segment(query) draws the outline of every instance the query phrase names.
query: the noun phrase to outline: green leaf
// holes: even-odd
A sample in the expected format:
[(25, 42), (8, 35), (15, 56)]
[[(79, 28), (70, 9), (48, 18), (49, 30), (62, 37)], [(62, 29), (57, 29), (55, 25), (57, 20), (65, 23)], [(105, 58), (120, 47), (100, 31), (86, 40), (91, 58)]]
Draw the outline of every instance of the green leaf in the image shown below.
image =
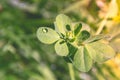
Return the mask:
[(66, 27), (67, 31), (71, 31), (70, 25), (66, 25)]
[(64, 57), (65, 61), (72, 63), (73, 61), (74, 56), (77, 50), (77, 48), (71, 44), (69, 43), (67, 43), (68, 49), (69, 50), (69, 54), (68, 55)]
[(115, 51), (112, 49), (113, 48), (108, 45), (97, 41), (97, 42), (90, 43), (85, 45), (85, 47), (89, 53), (89, 54), (93, 60), (97, 61), (98, 62), (103, 62), (115, 56)]
[(56, 53), (60, 56), (67, 56), (69, 52), (68, 47), (66, 43), (67, 42), (62, 41), (64, 40), (59, 40), (55, 45), (55, 49)]
[(88, 43), (94, 42), (104, 38), (106, 37), (103, 35), (96, 35), (94, 36), (93, 36), (87, 39), (85, 42)]
[[(71, 27), (73, 31), (74, 30), (78, 27), (77, 26), (80, 26), (83, 27), (79, 30), (81, 31), (85, 30), (89, 32), (90, 32), (90, 26), (87, 24), (83, 22), (79, 22), (75, 23), (71, 23), (73, 24), (71, 25), (75, 27)], [(80, 28), (81, 27), (79, 27), (79, 28)]]
[(37, 31), (37, 38), (43, 43), (47, 44), (51, 44), (55, 42), (59, 39), (60, 39), (58, 34), (52, 29), (47, 27), (40, 27)]
[(88, 31), (84, 30), (80, 32), (76, 38), (77, 43), (80, 44), (81, 43), (90, 37), (90, 33)]
[(90, 32), (90, 26), (87, 24), (83, 22), (81, 22), (82, 26), (82, 27), (81, 31), (85, 30), (89, 32)]
[(87, 50), (82, 46), (80, 46), (78, 50), (75, 54), (73, 62), (73, 65), (79, 70), (83, 72), (86, 72), (90, 70), (92, 66), (93, 62)]
[(79, 33), (82, 27), (82, 26), (81, 22), (80, 24), (76, 24), (75, 26), (74, 33), (75, 36)]
[(65, 31), (69, 31), (66, 29), (66, 25), (72, 26), (71, 25), (72, 21), (71, 20), (69, 17), (63, 14), (59, 14), (56, 18), (55, 25), (55, 29), (59, 31), (57, 32), (61, 32), (61, 33), (65, 34)]

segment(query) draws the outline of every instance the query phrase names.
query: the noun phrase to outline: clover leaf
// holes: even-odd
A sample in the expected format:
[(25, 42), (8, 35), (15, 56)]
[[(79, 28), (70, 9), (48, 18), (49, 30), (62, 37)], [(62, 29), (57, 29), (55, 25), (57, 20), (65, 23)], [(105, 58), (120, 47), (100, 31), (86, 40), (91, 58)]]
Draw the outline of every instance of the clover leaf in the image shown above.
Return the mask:
[(66, 27), (66, 25), (72, 26), (71, 25), (72, 21), (71, 20), (69, 17), (63, 14), (59, 14), (56, 18), (56, 21), (54, 22), (55, 24), (55, 29), (59, 32), (65, 34), (65, 31), (68, 31)]
[(85, 46), (80, 46), (78, 49), (78, 50), (75, 54), (73, 62), (74, 66), (79, 70), (83, 72), (86, 72), (90, 70), (92, 66), (93, 61), (88, 52), (84, 47)]
[(69, 52), (68, 49), (66, 42), (62, 40), (58, 40), (60, 41), (56, 42), (55, 46), (55, 50), (58, 55), (61, 56), (67, 56)]
[(37, 36), (38, 38), (42, 43), (49, 44), (55, 43), (55, 49), (56, 53), (60, 56), (63, 56), (64, 58), (67, 62), (71, 62), (79, 71), (86, 72), (90, 70), (92, 68), (93, 62), (103, 62), (115, 56), (115, 52), (112, 48), (112, 47), (107, 44), (100, 42), (99, 40), (103, 39), (106, 37), (103, 35), (99, 35), (91, 36), (90, 33), (90, 28), (86, 27), (85, 28), (85, 24), (81, 23), (76, 24), (74, 28), (72, 25), (72, 22), (70, 18), (67, 16), (63, 14), (61, 14), (56, 17), (56, 21), (54, 22), (55, 28), (55, 30), (52, 29), (47, 27), (40, 27), (37, 31)]
[(90, 33), (88, 31), (84, 30), (80, 32), (76, 38), (76, 42), (79, 47), (80, 43), (81, 45), (82, 43), (83, 42), (90, 37)]
[(99, 35), (92, 36), (84, 42), (88, 43), (95, 42), (102, 39), (106, 37), (106, 36), (101, 34)]
[(106, 44), (100, 43), (102, 42), (97, 41), (97, 42), (90, 43), (85, 45), (86, 49), (88, 50), (89, 54), (93, 60), (95, 60), (97, 62), (103, 62), (115, 56), (115, 50), (114, 52), (113, 48)]
[(37, 36), (39, 40), (43, 43), (47, 44), (51, 44), (55, 42), (59, 39), (59, 34), (58, 36), (57, 32), (50, 28), (46, 27), (40, 27), (37, 31)]
[(63, 56), (67, 56), (69, 52), (68, 48), (67, 43), (73, 41), (74, 40), (72, 34), (70, 26), (71, 28), (70, 24), (71, 26), (71, 20), (66, 15), (62, 14), (61, 14), (56, 17), (55, 26), (56, 31), (50, 28), (44, 27), (40, 27), (37, 31), (37, 36), (39, 40), (43, 43), (47, 44), (51, 44), (55, 42), (56, 42), (55, 45), (55, 50), (58, 55)]

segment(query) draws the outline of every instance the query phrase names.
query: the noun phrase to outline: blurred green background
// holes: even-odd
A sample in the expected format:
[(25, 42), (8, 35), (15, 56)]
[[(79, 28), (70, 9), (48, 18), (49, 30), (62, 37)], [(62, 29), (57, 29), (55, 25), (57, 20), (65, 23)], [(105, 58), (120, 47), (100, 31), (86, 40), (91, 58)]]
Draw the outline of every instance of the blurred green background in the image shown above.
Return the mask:
[[(58, 14), (63, 13), (69, 16), (74, 22), (78, 22), (81, 21), (91, 26), (91, 32), (93, 35), (97, 31), (99, 23), (104, 19), (104, 15), (107, 11), (109, 6), (108, 4), (113, 1), (111, 0), (99, 0), (101, 2), (96, 2), (97, 0), (4, 0), (0, 0), (0, 80), (70, 80), (69, 72), (67, 63), (66, 63), (62, 57), (60, 57), (55, 53), (53, 45), (47, 45), (43, 44), (38, 40), (36, 36), (36, 32), (39, 27), (45, 26), (49, 27), (54, 28), (53, 22), (55, 21), (55, 18)], [(84, 73), (80, 72), (75, 69), (74, 68), (75, 73), (75, 76), (76, 80), (120, 80), (120, 58), (119, 54), (116, 55), (119, 55), (115, 57), (115, 59), (109, 61), (103, 64), (99, 64), (95, 63), (93, 66), (93, 69), (86, 73)], [(112, 25), (108, 23), (105, 26), (102, 32), (104, 34), (106, 34), (110, 32), (111, 35), (120, 30), (119, 21), (119, 17), (115, 17), (115, 21), (113, 20), (111, 21)], [(115, 48), (117, 53), (119, 53), (120, 49), (120, 38), (120, 34), (114, 37), (116, 38), (111, 40), (111, 45)], [(114, 25), (115, 28), (114, 31), (112, 26)], [(117, 46), (113, 45), (117, 43)]]

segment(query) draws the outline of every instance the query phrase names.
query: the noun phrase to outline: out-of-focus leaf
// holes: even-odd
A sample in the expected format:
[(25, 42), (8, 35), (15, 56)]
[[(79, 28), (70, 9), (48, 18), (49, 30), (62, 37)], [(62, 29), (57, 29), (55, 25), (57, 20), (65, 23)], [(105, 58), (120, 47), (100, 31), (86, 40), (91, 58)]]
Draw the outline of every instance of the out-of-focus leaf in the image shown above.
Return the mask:
[(6, 80), (16, 80), (17, 79), (16, 76), (10, 75), (8, 76), (6, 76)]
[(108, 46), (110, 45), (104, 44), (102, 43), (97, 41), (97, 42), (90, 43), (85, 45), (86, 48), (90, 55), (92, 59), (98, 62), (103, 62), (115, 56), (115, 52), (112, 47)]
[(96, 35), (94, 36), (93, 36), (87, 39), (85, 42), (89, 43), (100, 40), (101, 39), (105, 38), (105, 35)]
[(32, 74), (29, 79), (30, 80), (46, 80), (44, 78), (39, 75), (35, 74)]
[(56, 17), (55, 26), (56, 24), (55, 29), (59, 31), (57, 32), (60, 32), (64, 34), (66, 33), (64, 32), (69, 30), (66, 29), (66, 25), (72, 26), (71, 25), (72, 21), (71, 20), (69, 17), (63, 14), (61, 14)]
[(98, 11), (99, 9), (97, 5), (96, 4), (96, 0), (91, 0), (89, 3), (89, 5), (87, 7), (88, 10), (91, 15), (95, 18), (99, 17), (98, 16)]
[(1, 79), (5, 80), (5, 71), (0, 70), (0, 78), (3, 78)]
[(59, 39), (60, 39), (59, 36), (53, 29), (45, 27), (40, 27), (37, 31), (37, 36), (39, 40), (43, 43), (47, 44), (51, 44), (55, 42)]
[(89, 54), (87, 50), (82, 46), (80, 46), (78, 50), (75, 54), (73, 62), (74, 66), (79, 70), (83, 72), (86, 72), (90, 70), (92, 66), (93, 61), (92, 60), (92, 59)]
[(67, 56), (69, 52), (66, 42), (62, 41), (64, 40), (59, 40), (55, 45), (55, 50), (58, 55), (63, 56)]
[(117, 39), (116, 39), (111, 42), (110, 43), (110, 44), (114, 49), (117, 53), (120, 53), (120, 38), (119, 38)]
[[(37, 68), (39, 72), (43, 75), (44, 80), (49, 80), (47, 79), (52, 80), (56, 80), (56, 78), (52, 71), (51, 72), (50, 68), (44, 65), (41, 66), (40, 64)], [(40, 79), (39, 78), (39, 80), (40, 80)]]

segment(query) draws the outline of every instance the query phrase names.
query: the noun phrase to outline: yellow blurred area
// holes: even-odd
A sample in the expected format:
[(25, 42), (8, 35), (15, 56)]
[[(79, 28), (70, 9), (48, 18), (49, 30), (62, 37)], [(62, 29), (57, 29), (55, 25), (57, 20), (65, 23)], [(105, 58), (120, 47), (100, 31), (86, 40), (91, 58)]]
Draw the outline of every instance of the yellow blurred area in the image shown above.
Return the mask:
[(116, 16), (113, 18), (113, 21), (119, 23), (120, 21), (120, 14)]
[[(116, 57), (112, 59), (105, 62), (105, 65), (109, 66), (113, 73), (119, 78), (120, 78), (120, 54), (119, 53), (115, 56)], [(103, 68), (104, 73), (109, 75), (108, 70)]]

